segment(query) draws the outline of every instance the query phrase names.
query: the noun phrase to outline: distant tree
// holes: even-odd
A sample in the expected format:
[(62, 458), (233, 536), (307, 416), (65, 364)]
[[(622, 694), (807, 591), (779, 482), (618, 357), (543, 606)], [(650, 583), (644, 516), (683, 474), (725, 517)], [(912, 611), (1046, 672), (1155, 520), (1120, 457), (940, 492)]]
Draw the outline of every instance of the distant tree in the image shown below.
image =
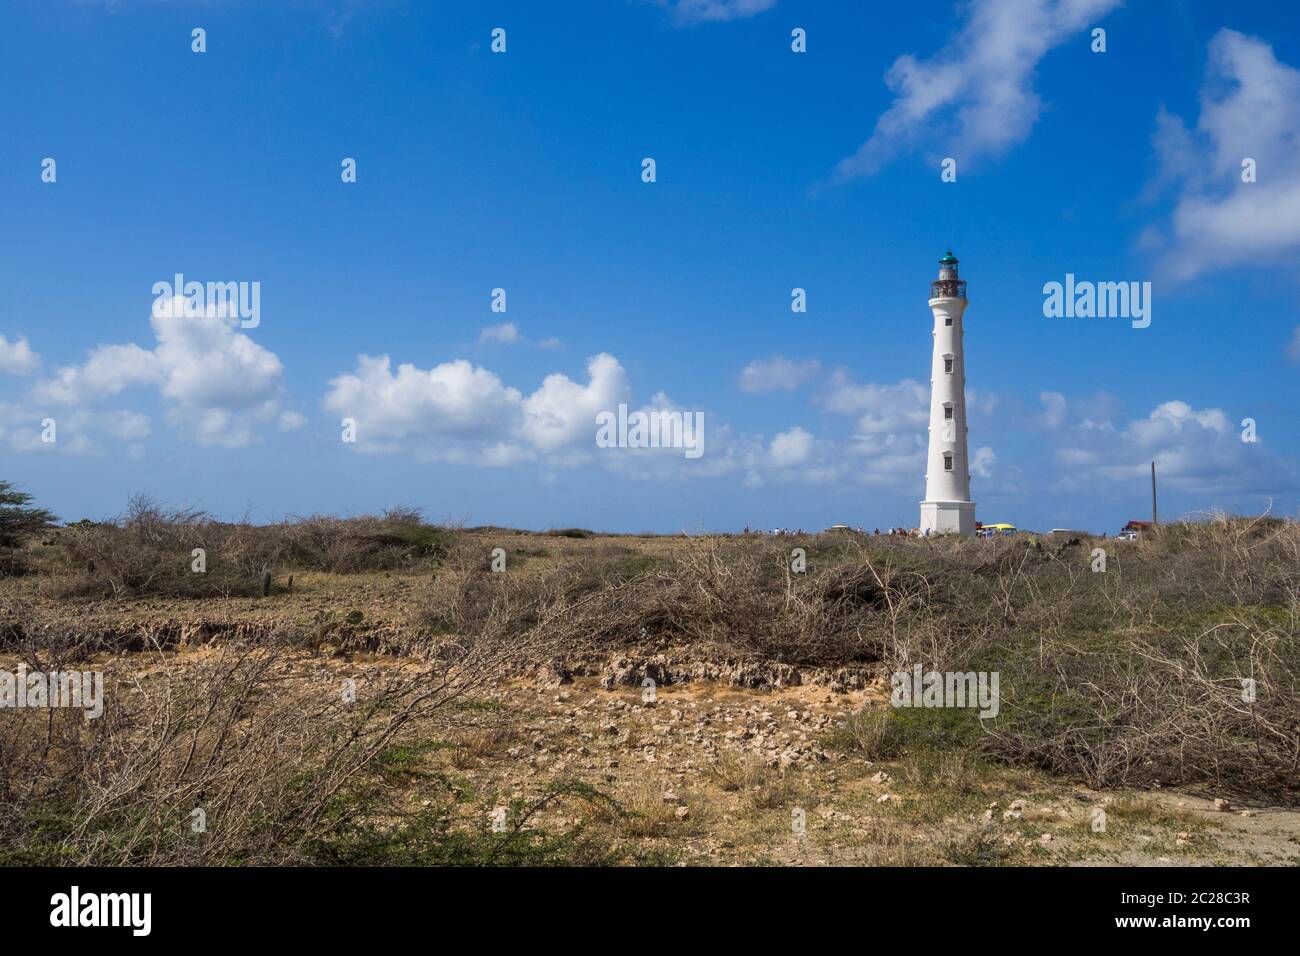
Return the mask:
[(16, 548), (22, 543), (23, 539), (52, 525), (58, 518), (46, 510), (29, 506), (34, 496), (14, 489), (12, 482), (0, 481), (0, 548)]

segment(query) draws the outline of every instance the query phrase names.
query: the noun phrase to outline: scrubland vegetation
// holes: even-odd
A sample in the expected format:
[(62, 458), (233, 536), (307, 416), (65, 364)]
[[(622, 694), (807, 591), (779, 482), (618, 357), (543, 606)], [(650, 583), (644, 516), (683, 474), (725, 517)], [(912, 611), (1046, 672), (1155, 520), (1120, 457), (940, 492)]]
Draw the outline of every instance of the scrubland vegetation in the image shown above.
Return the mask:
[[(136, 499), (118, 521), (49, 526), (47, 515), (1, 544), (0, 657), (36, 669), (96, 668), (106, 672), (106, 715), (88, 722), (78, 711), (0, 711), (0, 859), (10, 863), (667, 863), (678, 846), (732, 826), (621, 777), (620, 758), (654, 748), (659, 716), (624, 718), (610, 695), (634, 698), (646, 676), (670, 691), (703, 674), (725, 674), (761, 708), (777, 687), (828, 690), (801, 714), (796, 736), (828, 751), (835, 769), (820, 785), (844, 788), (882, 764), (906, 793), (904, 815), (928, 804), (946, 838), (920, 854), (874, 824), (853, 829), (881, 862), (1007, 862), (1008, 846), (965, 823), (983, 804), (990, 779), (1047, 780), (1096, 792), (1177, 787), (1249, 803), (1294, 806), (1300, 787), (1300, 527), (1290, 520), (1222, 517), (1164, 525), (1136, 543), (1084, 538), (911, 539), (840, 534), (809, 536), (608, 536), (572, 528), (537, 533), (432, 525), (411, 508), (355, 518), (308, 517), (267, 525), (225, 522)], [(741, 800), (746, 814), (787, 821), (792, 803), (826, 800), (793, 758), (721, 747), (723, 695), (688, 704), (704, 716), (687, 741), (698, 746), (673, 788), (697, 784)], [(888, 675), (921, 664), (928, 670), (1000, 673), (1000, 713), (989, 720), (968, 709), (896, 710), (886, 704)], [(518, 712), (517, 688), (540, 684), (572, 740), (556, 743), (546, 720)], [(597, 765), (601, 707), (616, 717), (604, 768)], [(493, 790), (519, 766), (538, 777), (533, 787)], [(844, 716), (809, 729), (808, 716), (841, 703)], [(579, 708), (564, 697), (568, 683), (592, 697)], [(791, 549), (806, 550), (807, 572), (791, 570)], [(339, 690), (345, 678), (362, 689), (351, 702)], [(505, 571), (493, 571), (493, 548), (503, 549)], [(193, 571), (195, 549), (205, 554), (205, 571)], [(194, 833), (196, 807), (211, 824)]]

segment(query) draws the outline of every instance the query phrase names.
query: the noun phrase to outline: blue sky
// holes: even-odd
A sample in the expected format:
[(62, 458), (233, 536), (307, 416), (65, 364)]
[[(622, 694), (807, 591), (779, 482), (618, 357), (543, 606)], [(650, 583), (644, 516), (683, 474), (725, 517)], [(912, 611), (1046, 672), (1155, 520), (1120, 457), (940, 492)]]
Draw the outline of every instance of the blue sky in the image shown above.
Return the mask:
[[(741, 0), (472, 3), (56, 0), (5, 5), (0, 189), (6, 240), (0, 262), (0, 472), (67, 519), (114, 515), (134, 491), (226, 516), (364, 512), (407, 502), (439, 518), (537, 528), (577, 525), (615, 531), (915, 525), (923, 486), (931, 318), (925, 301), (937, 258), (950, 243), (971, 286), (966, 335), (973, 496), (980, 520), (1108, 530), (1149, 512), (1148, 462), (1160, 463), (1162, 514), (1300, 509), (1300, 314), (1300, 21), (1265, 3), (996, 0), (922, 6)], [(704, 412), (705, 454), (595, 447), (595, 413), (618, 405)], [(1069, 273), (1082, 280), (1152, 282), (1152, 323), (1043, 316), (1043, 285)], [(167, 322), (151, 317), (154, 284), (180, 273), (192, 280), (260, 283), (260, 324), (247, 329), (220, 314)], [(357, 160), (357, 182), (341, 182), (342, 158)], [(790, 311), (794, 287), (806, 289), (807, 313)], [(357, 421), (357, 442), (341, 441), (342, 417)], [(1241, 181), (1241, 158), (1256, 159), (1257, 180)], [(206, 29), (207, 52), (192, 52), (192, 28)], [(806, 30), (807, 53), (791, 51), (792, 29)], [(506, 313), (491, 311), (492, 289), (506, 289)], [(944, 158), (957, 159), (957, 181), (941, 181)], [(492, 29), (506, 30), (506, 52), (491, 52)], [(1258, 441), (1241, 441), (1243, 418), (1255, 419)], [(642, 182), (643, 158), (656, 160), (656, 182)], [(1106, 52), (1092, 52), (1094, 27), (1106, 30)], [(44, 419), (56, 422), (56, 442), (40, 441)], [(42, 182), (43, 159), (55, 159), (56, 181)]]

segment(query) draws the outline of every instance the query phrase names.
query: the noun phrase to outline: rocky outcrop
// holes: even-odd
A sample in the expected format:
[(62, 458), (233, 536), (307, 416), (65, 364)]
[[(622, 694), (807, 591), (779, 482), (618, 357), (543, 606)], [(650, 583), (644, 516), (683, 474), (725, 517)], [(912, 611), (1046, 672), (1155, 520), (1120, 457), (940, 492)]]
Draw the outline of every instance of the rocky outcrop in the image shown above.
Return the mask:
[(662, 686), (698, 681), (712, 682), (753, 689), (794, 687), (809, 683), (841, 692), (864, 688), (873, 675), (869, 668), (851, 669), (803, 668), (781, 662), (756, 660), (736, 661), (715, 661), (686, 658), (661, 653), (649, 656), (622, 655), (608, 660), (599, 670), (600, 684), (606, 689), (624, 686), (640, 686), (647, 678)]

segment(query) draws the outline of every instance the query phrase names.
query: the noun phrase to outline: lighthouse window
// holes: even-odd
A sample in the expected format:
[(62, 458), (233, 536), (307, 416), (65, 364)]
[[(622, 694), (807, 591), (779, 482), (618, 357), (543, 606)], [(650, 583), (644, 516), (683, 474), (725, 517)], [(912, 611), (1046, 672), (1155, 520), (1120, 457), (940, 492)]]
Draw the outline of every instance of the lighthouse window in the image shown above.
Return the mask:
[(945, 373), (952, 373), (954, 366), (952, 357), (944, 357), (944, 369)]
[(944, 453), (944, 471), (953, 471), (953, 455), (950, 453)]
[(944, 326), (949, 327), (953, 325), (953, 321), (951, 316), (946, 316)]
[(953, 416), (953, 406), (949, 405), (944, 405), (944, 420), (952, 420)]

